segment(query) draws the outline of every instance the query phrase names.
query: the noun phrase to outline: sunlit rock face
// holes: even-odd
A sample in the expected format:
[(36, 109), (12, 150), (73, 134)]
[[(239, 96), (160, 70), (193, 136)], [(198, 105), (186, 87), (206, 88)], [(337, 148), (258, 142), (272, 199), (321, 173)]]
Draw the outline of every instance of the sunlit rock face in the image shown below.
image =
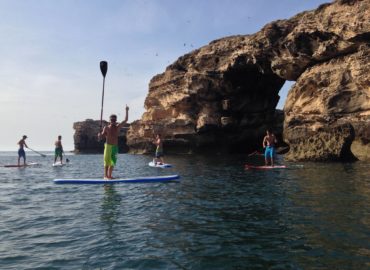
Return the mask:
[[(326, 161), (339, 160), (370, 159), (370, 62), (370, 5), (370, 1), (338, 1), (332, 5), (325, 5), (316, 13), (320, 15), (316, 19), (326, 32), (325, 36), (327, 40), (318, 43), (310, 55), (315, 59), (300, 75), (288, 95), (285, 105), (284, 139), (290, 146), (290, 151), (286, 157), (291, 160), (322, 160)], [(333, 38), (327, 39), (328, 35)]]
[[(74, 138), (74, 152), (79, 154), (90, 153), (103, 153), (104, 149), (104, 145), (105, 141), (103, 140), (98, 140), (98, 133), (100, 130), (100, 120), (87, 119), (84, 121), (74, 123), (73, 127), (75, 131)], [(128, 151), (128, 147), (126, 143), (126, 135), (129, 125), (125, 125), (121, 130), (118, 139), (118, 143), (119, 153), (125, 153)], [(109, 123), (103, 120), (102, 124), (103, 127)]]
[[(365, 153), (369, 152), (370, 128), (370, 79), (369, 75), (370, 69), (370, 48), (364, 47), (356, 53), (339, 57), (307, 69), (299, 78), (289, 93), (285, 106), (285, 116), (284, 137), (291, 147), (291, 151), (287, 157), (294, 160), (343, 160), (354, 159), (351, 151), (352, 141), (355, 141), (352, 151), (355, 156), (361, 159), (366, 157)], [(349, 132), (349, 128), (341, 129), (342, 125), (351, 126), (354, 132)], [(291, 146), (298, 145), (300, 146), (296, 149)], [(355, 149), (358, 144), (362, 146)]]
[(251, 55), (244, 54), (249, 37), (237, 36), (214, 41), (209, 45), (184, 56), (168, 67), (164, 73), (154, 77), (149, 84), (149, 92), (145, 101), (146, 110), (140, 121), (133, 122), (127, 136), (131, 152), (147, 153), (153, 150), (152, 140), (155, 133), (161, 133), (165, 139), (165, 152), (187, 153), (198, 152), (232, 152), (247, 151), (260, 147), (263, 136), (267, 127), (274, 127), (277, 133), (282, 134), (282, 112), (275, 111), (279, 97), (278, 93), (285, 80), (272, 73), (271, 69), (264, 63), (265, 59), (257, 60)]
[[(279, 136), (283, 131), (284, 121), (284, 139), (290, 146), (288, 157), (293, 160), (345, 160), (367, 156), (358, 149), (367, 149), (369, 140), (369, 58), (368, 47), (370, 39), (369, 0), (342, 0), (322, 5), (315, 10), (300, 13), (290, 19), (272, 22), (253, 35), (226, 37), (212, 42), (208, 45), (184, 55), (166, 69), (164, 73), (157, 75), (150, 81), (148, 94), (145, 101), (145, 112), (140, 120), (133, 123), (128, 133), (128, 144), (131, 152), (146, 153), (153, 150), (152, 138), (155, 133), (163, 134), (166, 152), (194, 152), (198, 151), (227, 152), (246, 152), (260, 148), (262, 139), (267, 127), (271, 127)], [(285, 116), (275, 109), (279, 99), (279, 91), (286, 80), (297, 81), (289, 93), (284, 110)], [(305, 149), (302, 142), (321, 132), (326, 140), (331, 140), (330, 133), (336, 139), (338, 145), (322, 148), (316, 136)], [(300, 149), (313, 150), (305, 156)], [(344, 131), (343, 138), (339, 138), (341, 127)]]

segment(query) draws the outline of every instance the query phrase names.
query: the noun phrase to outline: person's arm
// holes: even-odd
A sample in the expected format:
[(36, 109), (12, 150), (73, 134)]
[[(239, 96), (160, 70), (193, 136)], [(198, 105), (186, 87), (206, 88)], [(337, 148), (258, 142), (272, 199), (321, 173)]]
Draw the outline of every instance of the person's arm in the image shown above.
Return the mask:
[(266, 146), (266, 135), (263, 140), (263, 148), (267, 147)]
[(24, 142), (24, 146), (27, 148), (28, 148), (28, 144), (27, 146), (26, 142)]
[(98, 139), (101, 140), (102, 136), (106, 136), (107, 130), (106, 132), (106, 127), (104, 127), (102, 131), (98, 133)]
[(128, 114), (129, 108), (126, 104), (125, 112), (126, 111), (125, 119), (119, 124), (120, 129), (124, 124), (126, 124), (128, 120)]

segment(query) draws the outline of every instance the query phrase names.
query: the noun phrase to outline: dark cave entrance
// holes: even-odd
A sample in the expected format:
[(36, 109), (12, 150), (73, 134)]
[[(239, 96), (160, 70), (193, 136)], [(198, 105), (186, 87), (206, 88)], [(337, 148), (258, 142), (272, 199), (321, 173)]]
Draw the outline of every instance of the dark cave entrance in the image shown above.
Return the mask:
[(256, 64), (251, 64), (239, 61), (236, 65), (230, 68), (224, 75), (224, 94), (222, 102), (222, 118), (228, 119), (222, 129), (222, 132), (227, 139), (229, 152), (246, 152), (259, 149), (261, 148), (263, 137), (267, 128), (272, 128), (278, 137), (282, 139), (283, 119), (283, 112), (276, 109), (280, 98), (279, 93), (286, 81), (275, 74), (270, 70), (264, 72), (261, 67)]

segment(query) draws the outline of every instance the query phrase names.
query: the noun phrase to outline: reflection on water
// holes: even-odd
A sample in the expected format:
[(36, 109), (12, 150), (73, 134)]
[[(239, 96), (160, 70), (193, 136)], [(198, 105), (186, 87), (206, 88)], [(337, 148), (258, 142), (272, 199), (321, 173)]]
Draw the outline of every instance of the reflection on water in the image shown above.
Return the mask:
[(103, 186), (104, 190), (104, 196), (102, 201), (101, 212), (101, 219), (102, 223), (106, 225), (106, 230), (108, 238), (114, 237), (115, 233), (114, 231), (114, 227), (117, 223), (118, 217), (120, 212), (121, 196), (115, 189), (114, 185), (105, 185)]

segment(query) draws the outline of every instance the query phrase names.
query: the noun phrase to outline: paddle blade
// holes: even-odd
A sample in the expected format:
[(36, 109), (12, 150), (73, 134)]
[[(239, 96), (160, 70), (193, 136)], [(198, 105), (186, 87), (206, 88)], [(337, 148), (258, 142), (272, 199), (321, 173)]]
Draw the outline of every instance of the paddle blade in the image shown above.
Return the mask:
[(101, 61), (100, 64), (100, 69), (104, 78), (105, 78), (107, 71), (108, 67), (108, 63), (105, 61)]

